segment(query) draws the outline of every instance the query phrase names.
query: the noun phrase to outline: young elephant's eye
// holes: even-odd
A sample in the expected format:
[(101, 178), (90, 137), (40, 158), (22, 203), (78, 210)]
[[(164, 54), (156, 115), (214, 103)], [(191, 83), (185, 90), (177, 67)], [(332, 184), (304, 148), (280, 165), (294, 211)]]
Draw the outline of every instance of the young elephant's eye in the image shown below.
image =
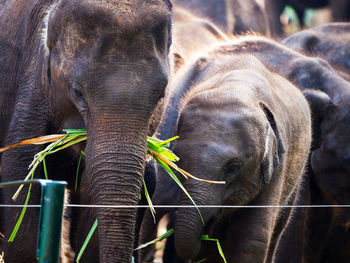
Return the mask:
[(227, 164), (226, 169), (226, 173), (230, 175), (235, 175), (239, 169), (241, 165), (241, 162), (237, 160), (232, 160), (234, 161), (231, 161)]

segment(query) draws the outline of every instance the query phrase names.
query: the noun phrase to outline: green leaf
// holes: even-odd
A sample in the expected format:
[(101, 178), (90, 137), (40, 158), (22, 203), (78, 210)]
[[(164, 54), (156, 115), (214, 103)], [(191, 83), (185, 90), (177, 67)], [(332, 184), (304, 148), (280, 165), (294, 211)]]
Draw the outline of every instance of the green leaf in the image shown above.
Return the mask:
[(85, 240), (82, 247), (79, 252), (76, 260), (76, 263), (79, 263), (80, 260), (90, 240), (98, 225), (98, 223), (97, 219), (96, 219)]
[(209, 238), (209, 236), (207, 235), (202, 235), (201, 238), (201, 240), (205, 241), (209, 241), (216, 242), (218, 251), (220, 255), (224, 262), (224, 263), (228, 263), (227, 262), (224, 255), (222, 248), (218, 239)]
[(75, 186), (75, 190), (77, 190), (78, 182), (79, 171), (80, 165), (83, 155), (83, 150), (80, 155), (77, 167), (76, 174)]
[(45, 158), (44, 157), (42, 161), (43, 163), (43, 168), (46, 181), (47, 179), (48, 181), (48, 176), (46, 164)]
[(206, 257), (205, 259), (200, 260), (194, 263), (201, 263), (207, 261)]
[(169, 230), (165, 233), (157, 238), (153, 240), (141, 245), (135, 249), (133, 250), (139, 250), (144, 248), (157, 242), (169, 237), (170, 236), (174, 234), (174, 229), (171, 229)]
[(173, 137), (164, 141), (153, 137), (148, 137), (148, 141), (158, 145), (158, 146), (165, 147), (169, 148), (170, 144), (170, 142), (180, 137), (178, 136), (174, 136), (176, 137)]
[(164, 148), (164, 146), (160, 146), (149, 141), (147, 143), (148, 151), (151, 155), (153, 151), (174, 162), (178, 161), (179, 159), (177, 156), (168, 149)]
[(8, 241), (9, 242), (13, 242), (16, 235), (22, 222), (27, 208), (26, 206), (28, 205), (31, 191), (32, 184), (30, 184), (29, 187), (27, 195), (24, 206), (22, 209), (19, 219), (18, 219), (14, 228), (12, 232)]
[(199, 214), (203, 225), (205, 225), (204, 221), (200, 212), (200, 211), (192, 198), (182, 184), (175, 174), (173, 172), (169, 166), (164, 162), (155, 156), (154, 157), (159, 164), (163, 167), (171, 177), (178, 185), (181, 189), (191, 201), (193, 203)]
[(144, 178), (141, 180), (143, 180), (143, 184), (146, 198), (147, 201), (152, 215), (154, 220), (154, 223), (156, 223), (155, 214), (156, 212), (153, 205), (149, 195), (148, 192)]
[(68, 136), (75, 135), (83, 135), (87, 133), (86, 129), (63, 129), (64, 132), (66, 132)]

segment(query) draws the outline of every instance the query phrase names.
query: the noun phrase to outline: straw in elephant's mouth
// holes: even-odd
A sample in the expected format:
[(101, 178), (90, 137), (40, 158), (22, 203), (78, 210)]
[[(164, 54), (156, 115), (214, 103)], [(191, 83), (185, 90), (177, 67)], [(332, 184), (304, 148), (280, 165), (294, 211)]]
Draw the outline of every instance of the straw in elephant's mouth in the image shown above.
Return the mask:
[[(85, 129), (67, 129), (63, 131), (67, 134), (58, 134), (50, 135), (29, 139), (0, 149), (0, 153), (9, 150), (26, 145), (36, 144), (37, 145), (50, 143), (44, 150), (36, 154), (32, 162), (29, 166), (30, 170), (25, 180), (33, 179), (36, 168), (42, 163), (46, 180), (48, 176), (46, 168), (45, 157), (79, 143), (87, 140), (87, 134)], [(173, 172), (172, 169), (174, 169), (184, 176), (187, 180), (188, 176), (193, 179), (203, 181), (209, 183), (213, 183), (224, 184), (225, 182), (217, 181), (219, 182), (206, 180), (195, 177), (178, 167), (174, 162), (178, 161), (179, 159), (173, 152), (168, 149), (170, 142), (178, 138), (177, 136), (164, 141), (151, 137), (147, 137), (147, 155), (153, 158), (165, 169), (191, 201), (196, 208), (202, 219), (201, 214), (194, 201)], [(30, 187), (27, 194), (25, 206), (23, 208), (20, 216), (10, 237), (9, 242), (13, 241), (16, 235), (26, 210), (26, 205), (28, 204), (30, 195)], [(148, 200), (149, 208), (154, 216), (155, 211), (147, 190), (145, 182), (143, 181), (147, 202)], [(24, 185), (21, 185), (12, 198), (15, 201)], [(78, 177), (79, 165), (78, 163), (77, 175)], [(82, 158), (84, 151), (83, 151), (80, 158)], [(97, 224), (97, 219), (95, 223)]]

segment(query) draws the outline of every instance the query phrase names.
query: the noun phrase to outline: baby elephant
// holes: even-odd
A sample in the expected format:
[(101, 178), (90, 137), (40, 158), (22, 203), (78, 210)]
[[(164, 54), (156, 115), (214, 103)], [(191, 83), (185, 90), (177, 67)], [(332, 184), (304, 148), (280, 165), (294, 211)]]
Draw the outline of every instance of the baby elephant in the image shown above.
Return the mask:
[[(220, 53), (213, 50), (200, 58), (187, 69), (187, 78), (194, 78), (187, 83), (195, 83), (180, 106), (180, 114), (177, 129), (178, 139), (174, 146), (174, 151), (180, 158), (179, 166), (193, 175), (202, 178), (227, 182), (223, 185), (205, 183), (190, 179), (183, 182), (184, 186), (198, 205), (234, 205), (238, 206), (291, 205), (295, 198), (296, 192), (303, 175), (311, 140), (311, 124), (308, 104), (298, 89), (285, 79), (267, 70), (258, 59), (250, 55), (238, 56)], [(200, 208), (205, 227), (196, 208), (183, 207), (179, 209), (175, 225), (175, 242), (176, 250), (180, 257), (197, 261), (206, 258), (208, 262), (222, 262), (215, 243), (201, 240), (201, 235), (207, 234), (211, 237), (219, 239), (228, 262), (250, 263), (271, 262), (277, 240), (290, 215), (290, 208)], [(193, 205), (183, 193), (179, 203), (184, 206)], [(193, 68), (201, 69), (193, 74)]]

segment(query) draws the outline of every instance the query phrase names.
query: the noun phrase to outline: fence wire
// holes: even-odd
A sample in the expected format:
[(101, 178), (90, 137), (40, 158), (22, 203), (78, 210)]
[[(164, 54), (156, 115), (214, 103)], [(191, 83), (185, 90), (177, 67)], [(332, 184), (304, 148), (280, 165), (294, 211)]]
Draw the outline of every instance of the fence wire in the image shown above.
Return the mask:
[[(323, 205), (196, 205), (198, 206), (191, 205), (187, 206), (177, 205), (154, 205), (153, 208), (228, 208), (226, 209), (233, 208), (350, 208), (350, 205), (336, 205), (327, 204)], [(149, 205), (95, 205), (73, 204), (66, 204), (65, 207), (80, 208), (149, 208)], [(25, 207), (30, 208), (40, 208), (42, 205), (16, 205), (0, 204), (0, 207), (11, 208), (21, 208)]]

